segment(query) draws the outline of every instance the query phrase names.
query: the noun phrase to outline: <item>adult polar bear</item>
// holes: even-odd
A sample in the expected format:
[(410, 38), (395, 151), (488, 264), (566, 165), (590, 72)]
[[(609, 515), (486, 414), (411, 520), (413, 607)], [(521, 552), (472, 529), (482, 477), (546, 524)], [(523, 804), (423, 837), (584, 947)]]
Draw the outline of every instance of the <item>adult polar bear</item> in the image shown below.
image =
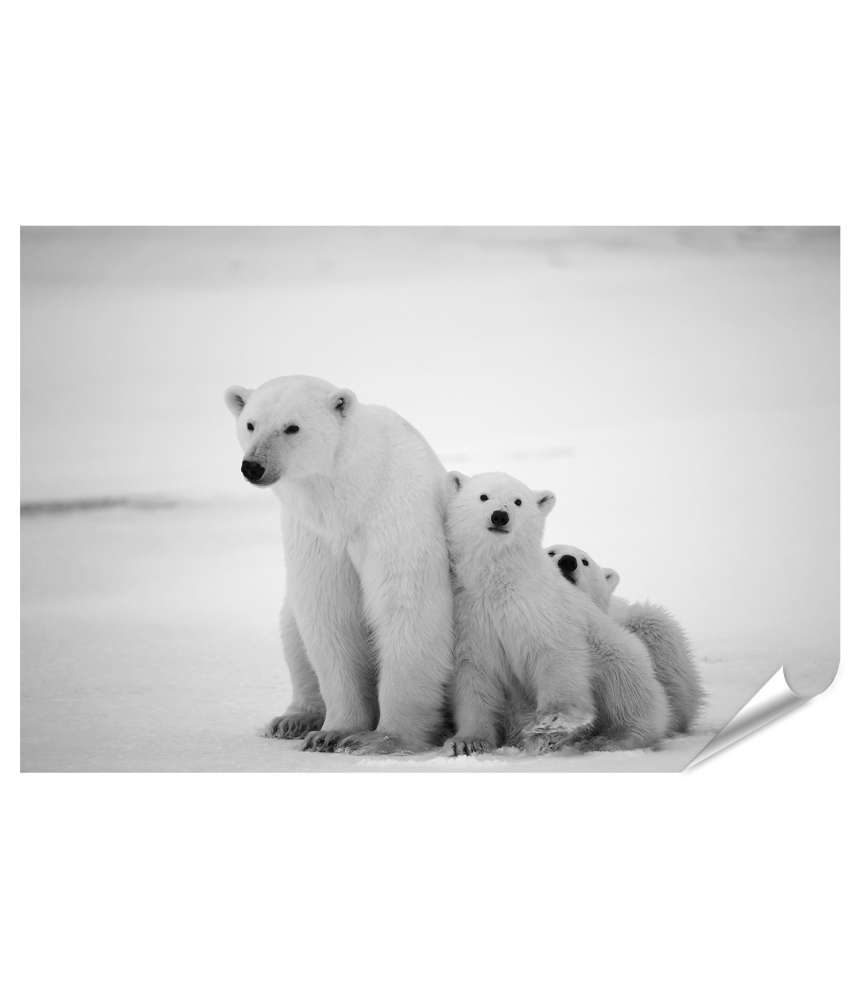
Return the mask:
[(446, 685), (452, 673), (452, 597), (443, 522), (446, 497), (445, 470), (428, 444), (408, 422), (387, 408), (359, 403), (354, 393), (317, 378), (296, 375), (272, 379), (254, 390), (232, 385), (224, 397), (237, 422), (237, 432), (244, 455), (240, 471), (257, 487), (272, 487), (281, 503), (287, 587), (281, 622), (284, 651), (292, 679), (293, 699), (285, 714), (270, 722), (268, 734), (287, 738), (306, 737), (303, 749), (318, 751), (347, 750), (360, 753), (416, 751), (441, 740)]

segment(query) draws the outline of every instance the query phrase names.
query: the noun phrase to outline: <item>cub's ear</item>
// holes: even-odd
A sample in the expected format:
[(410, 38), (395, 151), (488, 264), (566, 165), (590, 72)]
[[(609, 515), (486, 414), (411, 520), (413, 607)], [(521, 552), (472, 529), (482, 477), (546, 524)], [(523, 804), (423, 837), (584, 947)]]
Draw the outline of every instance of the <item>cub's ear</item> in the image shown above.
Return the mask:
[(228, 408), (234, 416), (238, 416), (244, 407), (250, 395), (252, 390), (238, 385), (233, 385), (224, 391), (224, 399)]
[(536, 491), (534, 495), (539, 509), (543, 515), (549, 514), (555, 506), (556, 500), (555, 494), (551, 491), (543, 490), (545, 491)]
[(604, 577), (609, 589), (610, 593), (612, 593), (618, 585), (620, 581), (620, 576), (614, 569), (604, 569)]
[(338, 412), (341, 416), (346, 416), (358, 401), (355, 394), (350, 389), (343, 388), (337, 390), (331, 398), (331, 404), (334, 410)]
[(446, 482), (447, 492), (449, 496), (453, 496), (461, 490), (464, 484), (468, 481), (469, 477), (458, 471), (451, 471), (446, 474)]

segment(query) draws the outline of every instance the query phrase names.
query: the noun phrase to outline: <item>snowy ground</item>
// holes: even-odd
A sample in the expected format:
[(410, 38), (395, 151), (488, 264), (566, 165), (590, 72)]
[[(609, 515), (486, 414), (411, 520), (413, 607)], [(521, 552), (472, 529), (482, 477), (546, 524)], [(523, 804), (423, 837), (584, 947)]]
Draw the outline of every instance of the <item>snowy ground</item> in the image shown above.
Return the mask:
[(515, 768), (679, 768), (768, 675), (768, 663), (721, 657), (718, 649), (699, 650), (712, 699), (702, 732), (673, 742), (660, 754), (629, 753), (582, 758), (531, 759), (513, 751), (478, 760), (447, 760), (433, 754), (414, 759), (373, 759), (301, 753), (298, 743), (263, 739), (255, 731), (289, 701), (288, 677), (281, 661), (276, 625), (281, 579), (276, 511), (249, 505), (233, 509), (191, 507), (163, 510), (85, 512), (27, 518), (24, 523), (24, 608), (23, 613), (22, 768), (26, 770), (222, 770), (403, 769), (484, 770), (508, 766)]
[[(22, 768), (26, 770), (306, 770), (678, 769), (688, 761), (783, 662), (826, 672), (836, 663), (838, 642), (837, 245), (833, 233), (516, 232), (167, 233), (25, 233), (22, 245)], [(559, 496), (545, 540), (578, 544), (621, 572), (620, 594), (665, 602), (688, 628), (710, 694), (699, 731), (656, 752), (529, 758), (511, 751), (480, 759), (373, 759), (300, 753), (296, 745), (255, 735), (290, 699), (275, 626), (283, 586), (275, 500), (242, 484), (232, 422), (220, 398), (224, 386), (299, 371), (349, 384), (366, 400), (389, 404), (417, 425), (449, 466), (470, 473), (498, 467)], [(142, 506), (99, 507), (104, 497), (146, 499)], [(91, 510), (65, 502), (95, 501)]]
[[(246, 502), (34, 513), (23, 520), (22, 667), (22, 769), (37, 770), (393, 770), (676, 770), (688, 763), (793, 652), (814, 651), (828, 660), (834, 632), (824, 619), (812, 623), (813, 641), (788, 639), (798, 624), (787, 621), (776, 631), (752, 630), (711, 634), (695, 614), (691, 636), (709, 695), (708, 709), (693, 735), (669, 741), (661, 751), (532, 758), (509, 750), (485, 758), (448, 760), (433, 753), (415, 758), (364, 758), (300, 753), (299, 743), (268, 740), (256, 735), (262, 725), (289, 702), (289, 681), (281, 659), (276, 623), (283, 581), (275, 498), (254, 493)], [(745, 587), (725, 603), (738, 622), (745, 622)], [(696, 608), (698, 596), (689, 594), (687, 603)]]

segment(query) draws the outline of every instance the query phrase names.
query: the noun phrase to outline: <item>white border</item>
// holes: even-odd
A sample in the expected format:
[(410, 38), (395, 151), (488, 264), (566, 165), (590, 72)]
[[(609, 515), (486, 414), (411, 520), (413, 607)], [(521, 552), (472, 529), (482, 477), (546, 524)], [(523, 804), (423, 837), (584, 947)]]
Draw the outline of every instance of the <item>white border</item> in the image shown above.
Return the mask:
[[(843, 671), (822, 698), (685, 777), (617, 775), (97, 776), (17, 775), (17, 703), (14, 674), (18, 581), (7, 578), (4, 796), (17, 996), (243, 996), (258, 993), (433, 997), (536, 996), (554, 991), (635, 996), (849, 995), (858, 975), (850, 965), (848, 908), (859, 840), (854, 806), (858, 643), (858, 586), (843, 564)], [(7, 33), (2, 73), (14, 116), (7, 142), (3, 252), (4, 369), (17, 370), (18, 224), (366, 223), (843, 224), (844, 331), (859, 328), (848, 276), (858, 265), (851, 93), (858, 90), (853, 34), (836, 4), (544, 3), (107, 4), (19, 4)], [(843, 343), (843, 511), (858, 510), (858, 338)], [(845, 520), (844, 547), (857, 553), (857, 523)], [(7, 495), (5, 526), (14, 552), (13, 500)], [(9, 426), (17, 428), (17, 400), (8, 392)]]

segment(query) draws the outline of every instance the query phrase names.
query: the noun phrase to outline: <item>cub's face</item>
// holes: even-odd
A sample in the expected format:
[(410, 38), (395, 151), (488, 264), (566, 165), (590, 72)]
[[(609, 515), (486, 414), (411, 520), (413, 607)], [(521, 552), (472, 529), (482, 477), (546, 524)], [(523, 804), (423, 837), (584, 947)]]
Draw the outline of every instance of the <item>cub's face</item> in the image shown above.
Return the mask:
[(610, 599), (619, 581), (619, 574), (611, 569), (604, 569), (594, 561), (588, 553), (576, 547), (564, 545), (553, 545), (544, 550), (556, 564), (563, 577), (590, 597), (605, 612), (609, 610)]
[(247, 481), (258, 487), (271, 486), (281, 479), (296, 480), (316, 474), (327, 475), (333, 472), (336, 453), (344, 427), (356, 402), (354, 394), (324, 381), (303, 376), (289, 376), (270, 381), (255, 390), (233, 385), (225, 393), (225, 402), (236, 419), (237, 435), (244, 454), (240, 471)]
[(549, 491), (533, 491), (521, 482), (503, 473), (487, 473), (469, 477), (457, 472), (450, 472), (448, 476), (449, 499), (447, 515), (447, 528), (451, 544), (459, 551), (504, 551), (506, 547), (522, 544), (539, 546), (546, 516), (555, 505), (555, 496)]

